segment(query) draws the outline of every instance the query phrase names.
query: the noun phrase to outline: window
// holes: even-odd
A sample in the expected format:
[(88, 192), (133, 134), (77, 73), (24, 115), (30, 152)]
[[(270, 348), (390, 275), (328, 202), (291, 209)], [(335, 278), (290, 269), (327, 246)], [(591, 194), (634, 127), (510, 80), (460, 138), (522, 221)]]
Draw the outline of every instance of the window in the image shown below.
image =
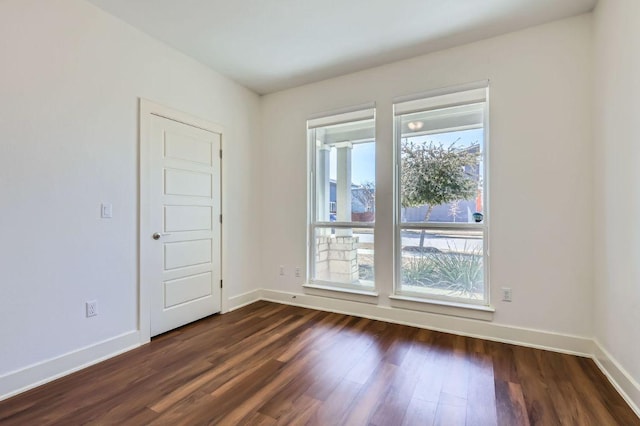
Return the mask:
[(373, 254), (375, 211), (375, 134), (374, 109), (367, 109), (308, 120), (308, 135), (310, 150), (310, 178), (309, 281), (314, 284), (362, 290), (374, 290), (374, 275)]
[(488, 305), (487, 264), (487, 225), (486, 172), (487, 140), (485, 131), (487, 114), (487, 86), (436, 95), (394, 104), (397, 173), (396, 182), (396, 276), (395, 291), (397, 295), (484, 305)]

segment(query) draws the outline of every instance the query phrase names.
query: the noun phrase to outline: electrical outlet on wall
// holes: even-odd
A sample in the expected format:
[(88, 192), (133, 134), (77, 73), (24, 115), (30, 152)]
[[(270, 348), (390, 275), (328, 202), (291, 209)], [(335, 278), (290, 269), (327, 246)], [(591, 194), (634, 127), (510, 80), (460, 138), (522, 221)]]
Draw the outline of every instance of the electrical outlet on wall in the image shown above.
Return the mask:
[(101, 206), (101, 218), (104, 218), (109, 219), (113, 217), (113, 207), (111, 203), (102, 203)]
[(500, 290), (502, 290), (502, 301), (509, 302), (513, 301), (512, 300), (512, 289), (510, 288), (504, 287)]
[(296, 267), (295, 270), (295, 277), (301, 277), (301, 269), (300, 267)]
[(279, 268), (279, 274), (280, 276), (284, 276), (285, 274), (285, 269), (284, 265), (280, 265)]
[(96, 316), (98, 315), (97, 306), (97, 301), (93, 300), (94, 301), (87, 301), (86, 304), (86, 317), (91, 317)]

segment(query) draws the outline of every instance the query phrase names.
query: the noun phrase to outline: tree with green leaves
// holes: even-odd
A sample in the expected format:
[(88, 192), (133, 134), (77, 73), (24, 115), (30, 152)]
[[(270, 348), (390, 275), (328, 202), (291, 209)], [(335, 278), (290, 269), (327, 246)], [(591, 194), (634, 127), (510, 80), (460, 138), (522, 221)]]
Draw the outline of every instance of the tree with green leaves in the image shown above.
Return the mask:
[[(472, 175), (466, 171), (471, 167), (477, 167), (479, 158), (479, 149), (474, 149), (477, 145), (462, 149), (455, 147), (455, 142), (447, 147), (440, 143), (415, 143), (404, 140), (401, 145), (402, 172), (401, 177), (401, 203), (403, 207), (414, 207), (428, 205), (424, 220), (428, 221), (435, 206), (472, 198), (477, 193), (477, 183)], [(421, 237), (420, 247), (423, 247), (424, 233)]]

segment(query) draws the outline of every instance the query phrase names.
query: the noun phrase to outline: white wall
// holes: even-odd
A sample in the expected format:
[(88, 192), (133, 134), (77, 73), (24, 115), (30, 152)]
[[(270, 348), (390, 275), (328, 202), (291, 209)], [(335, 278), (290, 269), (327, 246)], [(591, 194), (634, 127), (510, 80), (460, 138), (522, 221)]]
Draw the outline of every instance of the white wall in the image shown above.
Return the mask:
[(627, 392), (635, 398), (635, 403), (640, 406), (640, 350), (638, 327), (640, 323), (640, 225), (637, 220), (640, 215), (640, 48), (640, 2), (633, 0), (601, 0), (594, 13), (595, 111), (594, 115), (595, 171), (595, 236), (594, 247), (596, 263), (594, 309), (594, 328), (597, 341), (626, 372), (631, 383)]
[[(640, 4), (632, 0), (600, 0), (594, 15), (594, 38), (589, 14), (278, 93), (260, 97), (81, 0), (5, 0), (0, 3), (0, 234), (0, 394), (14, 391), (6, 378), (15, 372), (136, 330), (137, 302), (138, 97), (144, 97), (220, 124), (226, 128), (224, 168), (224, 272), (226, 296), (239, 302), (252, 298), (244, 293), (263, 287), (268, 291), (302, 293), (301, 280), (293, 277), (293, 268), (306, 264), (306, 117), (319, 112), (375, 101), (378, 109), (376, 272), (380, 307), (386, 307), (392, 290), (391, 107), (393, 97), (487, 78), (491, 80), (491, 271), (495, 324), (591, 338), (594, 332), (602, 351), (594, 351), (637, 406), (640, 402), (640, 352), (634, 327), (640, 322), (640, 247), (640, 228), (634, 219), (640, 209), (637, 126), (640, 92)], [(89, 320), (84, 318), (84, 301), (97, 298), (101, 315)], [(102, 201), (114, 204), (114, 219), (101, 221), (98, 208)], [(514, 302), (502, 303), (496, 295), (501, 286), (513, 287)], [(350, 305), (325, 300), (321, 306), (348, 309)], [(395, 316), (411, 323), (410, 311)], [(278, 276), (279, 265), (285, 265), (286, 277)], [(422, 324), (435, 317), (422, 315)], [(37, 382), (38, 375), (22, 377)]]
[[(256, 280), (256, 268), (246, 267), (245, 259), (259, 259), (258, 243), (260, 235), (256, 211), (261, 205), (254, 187), (259, 178), (258, 130), (260, 98), (255, 94), (81, 0), (5, 0), (0, 3), (0, 215), (0, 393), (10, 390), (2, 387), (2, 375), (126, 333), (137, 328), (138, 97), (142, 97), (220, 124), (225, 128), (223, 173), (224, 189), (224, 275), (228, 297), (251, 291)], [(98, 301), (99, 317), (85, 319), (84, 302), (93, 299)], [(99, 219), (100, 202), (113, 202), (113, 220)]]
[[(302, 280), (293, 277), (292, 268), (306, 265), (306, 249), (307, 155), (305, 120), (314, 113), (375, 101), (377, 105), (377, 172), (376, 281), (381, 294), (378, 304), (389, 305), (388, 296), (392, 290), (392, 127), (391, 106), (393, 97), (484, 79), (491, 79), (490, 201), (491, 205), (491, 280), (492, 302), (496, 309), (494, 323), (587, 337), (591, 338), (592, 264), (592, 150), (591, 127), (592, 82), (591, 15), (585, 15), (514, 33), (265, 96), (263, 100), (263, 197), (263, 287), (273, 290), (301, 293)], [(512, 287), (514, 301), (510, 303), (501, 302), (497, 296), (502, 285)], [(286, 277), (279, 277), (279, 265), (286, 265)]]

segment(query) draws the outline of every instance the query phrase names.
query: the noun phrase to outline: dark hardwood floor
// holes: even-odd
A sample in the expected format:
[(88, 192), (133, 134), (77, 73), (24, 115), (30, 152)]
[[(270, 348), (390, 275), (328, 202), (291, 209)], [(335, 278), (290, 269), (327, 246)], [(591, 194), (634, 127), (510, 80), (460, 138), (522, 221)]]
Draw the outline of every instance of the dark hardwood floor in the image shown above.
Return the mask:
[(432, 425), (640, 425), (640, 421), (590, 359), (582, 358), (353, 317), (264, 302), (259, 302), (228, 314), (213, 316), (156, 338), (150, 344), (7, 400), (0, 403), (0, 425), (111, 425), (192, 425), (209, 424), (232, 425)]

